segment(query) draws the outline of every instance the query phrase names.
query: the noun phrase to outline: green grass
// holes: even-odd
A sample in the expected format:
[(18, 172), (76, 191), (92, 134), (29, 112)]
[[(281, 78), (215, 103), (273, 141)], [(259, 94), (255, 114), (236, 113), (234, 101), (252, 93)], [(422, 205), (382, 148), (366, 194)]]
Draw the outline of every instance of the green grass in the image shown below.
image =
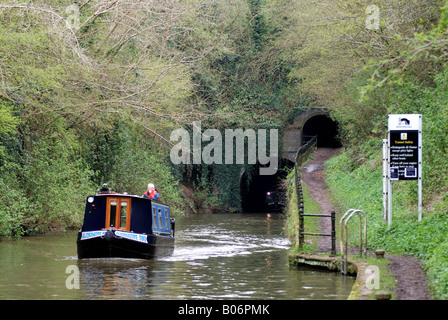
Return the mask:
[[(412, 184), (394, 184), (394, 191), (392, 226), (388, 226), (387, 222), (383, 221), (382, 196), (382, 176), (381, 169), (375, 166), (376, 161), (367, 161), (355, 169), (350, 170), (345, 166), (347, 154), (343, 152), (341, 155), (328, 161), (326, 165), (326, 180), (334, 198), (338, 203), (341, 212), (352, 208), (362, 210), (367, 214), (368, 226), (368, 249), (371, 253), (376, 249), (384, 249), (387, 253), (414, 256), (421, 260), (428, 277), (430, 287), (435, 298), (442, 299), (448, 299), (448, 222), (446, 218), (446, 205), (443, 201), (432, 208), (425, 208), (422, 221), (417, 220), (417, 211), (413, 201), (409, 197), (415, 197)], [(349, 242), (353, 245), (357, 245), (357, 223), (352, 223), (349, 227)]]

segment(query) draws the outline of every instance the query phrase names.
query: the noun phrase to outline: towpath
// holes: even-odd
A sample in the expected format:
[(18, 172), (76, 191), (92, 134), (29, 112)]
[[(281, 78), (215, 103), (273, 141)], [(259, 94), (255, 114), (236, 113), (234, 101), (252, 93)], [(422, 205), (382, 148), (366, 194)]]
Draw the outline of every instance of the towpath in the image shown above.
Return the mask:
[[(419, 260), (412, 257), (389, 255), (384, 256), (391, 261), (391, 270), (397, 280), (396, 300), (427, 300), (431, 299), (427, 285), (426, 277), (423, 271)], [(332, 148), (318, 148), (311, 159), (302, 169), (302, 179), (306, 184), (313, 200), (318, 203), (321, 208), (321, 214), (329, 214), (334, 208), (329, 196), (330, 191), (325, 182), (323, 173), (324, 169), (324, 163), (329, 159), (337, 155), (340, 150)], [(324, 252), (331, 252), (331, 244), (328, 237), (319, 237), (318, 242), (319, 251)], [(321, 232), (326, 233), (331, 233), (331, 221), (328, 219), (321, 219)]]

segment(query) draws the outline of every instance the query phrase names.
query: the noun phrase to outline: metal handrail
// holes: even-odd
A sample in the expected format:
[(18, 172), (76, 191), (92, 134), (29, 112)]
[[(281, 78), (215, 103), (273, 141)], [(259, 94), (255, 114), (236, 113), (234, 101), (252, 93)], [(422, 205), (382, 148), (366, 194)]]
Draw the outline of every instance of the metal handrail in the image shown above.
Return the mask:
[(305, 154), (306, 155), (310, 150), (314, 150), (317, 145), (317, 136), (313, 136), (308, 142), (300, 147), (297, 151), (294, 158), (295, 160), (295, 164), (296, 166), (300, 166), (302, 164), (302, 160)]
[[(352, 217), (357, 213), (359, 217), (359, 252), (360, 256), (367, 257), (367, 217), (365, 213), (361, 210), (354, 209), (350, 209), (341, 217), (340, 222), (341, 232), (340, 239), (340, 246), (342, 259), (341, 260), (341, 271), (343, 274), (347, 274), (347, 260), (348, 238), (348, 223)], [(362, 226), (362, 221), (364, 217), (364, 226)], [(364, 247), (363, 244), (363, 239), (364, 241)]]

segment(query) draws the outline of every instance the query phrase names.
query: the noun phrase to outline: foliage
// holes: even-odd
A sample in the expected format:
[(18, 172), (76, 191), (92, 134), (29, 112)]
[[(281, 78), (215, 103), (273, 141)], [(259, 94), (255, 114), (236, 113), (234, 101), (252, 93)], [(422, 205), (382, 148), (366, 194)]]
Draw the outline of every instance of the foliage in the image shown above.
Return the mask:
[(0, 100), (0, 157), (4, 156), (4, 148), (3, 144), (9, 134), (14, 132), (16, 128), (20, 122), (20, 118), (14, 115), (13, 107), (9, 104), (4, 101)]
[(432, 287), (435, 295), (441, 298), (446, 300), (448, 297), (447, 291), (448, 293), (448, 274), (446, 264), (447, 259), (448, 261), (448, 246), (447, 242), (443, 242), (433, 250), (433, 254), (426, 263), (428, 271), (428, 275), (432, 281)]
[(8, 104), (4, 101), (0, 101), (0, 136), (3, 136), (13, 132), (20, 122), (19, 118), (14, 115), (14, 111), (12, 106)]
[[(80, 145), (75, 134), (64, 129), (64, 123), (59, 121), (51, 135), (42, 137), (35, 142), (32, 149), (27, 152), (20, 158), (5, 157), (3, 166), (1, 167), (2, 175), (1, 191), (2, 203), (6, 204), (2, 209), (1, 217), (3, 221), (0, 235), (11, 236), (19, 236), (25, 233), (50, 231), (50, 229), (73, 228), (80, 225), (84, 204), (85, 196), (93, 187), (90, 177), (91, 173), (80, 156)], [(18, 146), (12, 143), (7, 147), (19, 153), (25, 150), (17, 150)], [(10, 139), (18, 139), (14, 137)]]
[(0, 235), (8, 237), (18, 237), (22, 236), (26, 229), (22, 226), (23, 217), (31, 215), (33, 208), (33, 204), (28, 199), (24, 191), (17, 182), (18, 182), (18, 177), (17, 173), (19, 170), (18, 166), (12, 163), (6, 163), (0, 169), (0, 202), (3, 204), (0, 209)]
[(337, 106), (343, 106), (349, 102), (352, 107), (352, 103), (345, 93), (347, 82), (357, 75), (369, 63), (381, 64), (387, 61), (392, 62), (396, 60), (397, 53), (413, 42), (414, 32), (423, 32), (432, 28), (439, 17), (439, 0), (412, 1), (404, 0), (381, 0), (374, 3), (366, 0), (335, 1), (327, 0), (316, 2), (311, 4), (305, 0), (298, 0), (290, 3), (290, 7), (287, 16), (289, 21), (293, 21), (277, 39), (278, 46), (286, 47), (290, 54), (288, 60), (294, 63), (290, 75), (300, 81), (300, 90), (309, 94), (318, 105)]
[[(237, 210), (241, 204), (239, 188), (241, 165), (199, 165), (192, 170), (186, 166), (172, 166), (168, 157), (172, 144), (168, 139), (171, 130), (187, 126), (199, 120), (206, 126), (220, 129), (231, 128), (280, 128), (292, 109), (299, 110), (306, 102), (296, 90), (295, 78), (288, 76), (293, 64), (281, 54), (275, 40), (288, 23), (278, 17), (292, 1), (236, 0), (231, 3), (214, 0), (162, 1), (114, 1), (104, 0), (81, 2), (62, 0), (36, 0), (26, 4), (12, 0), (0, 5), (0, 168), (5, 174), (1, 181), (2, 197), (10, 196), (11, 205), (0, 213), (2, 235), (11, 236), (79, 225), (81, 208), (84, 197), (106, 182), (115, 190), (141, 195), (150, 180), (155, 183), (163, 198), (180, 214), (192, 201), (199, 212), (216, 205)], [(181, 184), (192, 188), (192, 200), (182, 196)]]
[(90, 179), (91, 172), (86, 166), (83, 159), (79, 157), (80, 151), (80, 146), (76, 136), (62, 129), (52, 133), (52, 135), (39, 139), (30, 153), (30, 161), (25, 164), (22, 174), (26, 187), (26, 192), (30, 200), (35, 206), (34, 214), (25, 218), (26, 227), (35, 232), (42, 232), (49, 228), (74, 228), (80, 225), (85, 204), (85, 196), (94, 188)]

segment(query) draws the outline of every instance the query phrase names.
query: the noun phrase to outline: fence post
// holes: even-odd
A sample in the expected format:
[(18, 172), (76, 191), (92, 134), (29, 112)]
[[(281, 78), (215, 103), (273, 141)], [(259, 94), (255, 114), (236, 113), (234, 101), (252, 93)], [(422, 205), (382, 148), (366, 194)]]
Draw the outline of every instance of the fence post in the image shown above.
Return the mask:
[(299, 219), (299, 250), (303, 250), (304, 238), (305, 233), (304, 230), (304, 212), (303, 193), (298, 165), (302, 165), (303, 157), (310, 152), (310, 150), (314, 151), (317, 145), (317, 136), (315, 136), (304, 145), (297, 150), (295, 157), (295, 167), (296, 191), (298, 203), (297, 202), (298, 207)]
[(335, 222), (336, 218), (336, 214), (334, 210), (332, 210), (331, 213), (331, 256), (335, 256), (336, 254), (336, 224)]
[(304, 212), (303, 203), (301, 203), (299, 209), (299, 250), (301, 250), (303, 249), (304, 237), (304, 215), (303, 217)]

